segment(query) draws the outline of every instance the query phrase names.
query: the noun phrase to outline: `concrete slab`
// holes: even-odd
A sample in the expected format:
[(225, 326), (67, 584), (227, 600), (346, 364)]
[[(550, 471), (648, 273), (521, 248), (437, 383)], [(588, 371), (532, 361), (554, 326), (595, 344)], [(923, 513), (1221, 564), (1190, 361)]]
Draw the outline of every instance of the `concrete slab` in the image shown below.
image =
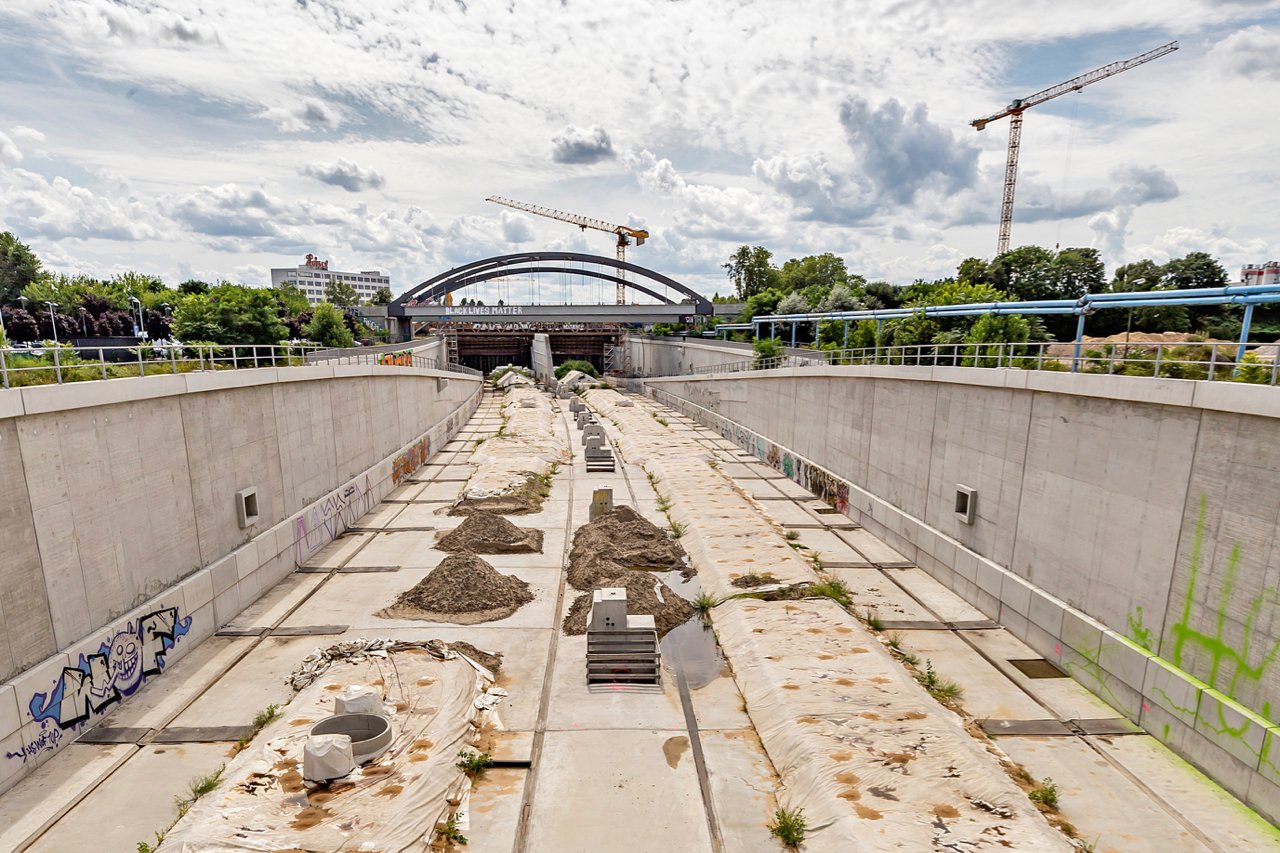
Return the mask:
[(360, 517), (352, 526), (357, 529), (379, 529), (384, 527), (399, 514), (405, 508), (403, 504), (397, 503), (381, 503)]
[(325, 575), (300, 573), (295, 572), (288, 575), (264, 594), (223, 628), (231, 630), (244, 630), (254, 628), (267, 628), (275, 626), (294, 608), (317, 589), (325, 580)]
[(1061, 719), (1080, 719), (1103, 718), (1115, 715), (1112, 708), (1073, 679), (1030, 679), (1008, 661), (1034, 658), (1039, 656), (1024, 643), (1005, 629), (966, 632), (965, 639), (979, 648), (985, 656), (994, 661), (997, 668)]
[(253, 639), (214, 637), (204, 641), (166, 670), (162, 677), (149, 681), (143, 689), (115, 708), (99, 725), (119, 728), (159, 728), (163, 726), (212, 684), (255, 644)]
[(701, 738), (714, 805), (726, 851), (776, 850), (777, 843), (767, 828), (777, 806), (775, 795), (779, 783), (775, 771), (754, 731), (749, 730), (701, 731)]
[(193, 744), (178, 746), (149, 746), (136, 751), (108, 780), (96, 788), (35, 842), (29, 849), (38, 853), (62, 853), (69, 850), (134, 850), (142, 840), (154, 844), (154, 831), (167, 829), (178, 817), (174, 796), (185, 793), (192, 779), (216, 772), (227, 759), (227, 744)]
[[(0, 849), (10, 851), (19, 849), (22, 844), (51, 824), (84, 792), (94, 787), (137, 750), (131, 745), (94, 745), (72, 744), (63, 749), (30, 775), (0, 797)], [(90, 845), (87, 849), (103, 849)]]
[(171, 722), (174, 726), (205, 726), (242, 725), (252, 721), (255, 715), (269, 704), (285, 705), (292, 699), (293, 691), (284, 680), (317, 645), (329, 643), (329, 638), (304, 637), (264, 638), (241, 660), (199, 696)]
[(424, 537), (432, 535), (416, 531), (387, 531), (375, 535), (348, 563), (353, 566), (396, 566), (418, 568), (433, 568), (447, 555), (431, 548), (434, 538), (428, 540)]
[(514, 849), (521, 805), (528, 771), (523, 769), (491, 768), (473, 783), (469, 808), (469, 826), (465, 832), (468, 842), (465, 849), (470, 853), (509, 853)]
[(885, 576), (881, 570), (873, 568), (844, 568), (834, 567), (825, 569), (827, 574), (844, 582), (849, 589), (857, 611), (861, 613), (869, 609), (885, 620), (932, 620), (933, 616), (928, 610)]
[(1232, 851), (1259, 850), (1280, 850), (1280, 831), (1152, 737), (1098, 737), (1089, 739), (1090, 743), (1124, 768), (1165, 802), (1173, 811), (1189, 821), (1222, 849)]
[(803, 500), (812, 500), (816, 498), (811, 492), (785, 477), (781, 477), (772, 481), (772, 484), (784, 494), (794, 499)]
[(372, 540), (374, 534), (366, 533), (347, 533), (328, 543), (321, 548), (314, 554), (302, 561), (301, 565), (305, 566), (334, 568), (342, 565)]
[(434, 502), (416, 502), (404, 507), (403, 512), (385, 526), (387, 530), (411, 528), (437, 530), (452, 526), (452, 517), (440, 515), (437, 511), (443, 504)]
[(799, 534), (797, 542), (818, 553), (823, 565), (855, 567), (867, 567), (867, 560), (838, 536), (836, 532), (825, 529), (802, 529), (795, 531)]
[(1095, 844), (1096, 853), (1207, 853), (1211, 849), (1179, 822), (1175, 816), (1149, 799), (1124, 775), (1079, 738), (1012, 737), (999, 739), (999, 746), (1015, 761), (1023, 765), (1036, 780), (1051, 777), (1058, 789), (1059, 808), (1064, 817), (1072, 823), (1080, 837)]
[(939, 676), (956, 680), (965, 690), (961, 704), (969, 714), (975, 717), (1008, 720), (1029, 720), (1047, 718), (1050, 714), (951, 631), (925, 631), (901, 631), (902, 646), (918, 656), (923, 667), (930, 659)]
[[(606, 848), (615, 853), (709, 850), (710, 840), (687, 736), (669, 731), (548, 731), (537, 782), (533, 813), (529, 822), (529, 850), (563, 853), (597, 853)], [(626, 760), (608, 760), (608, 756), (625, 756)]]
[(761, 506), (766, 515), (782, 526), (789, 529), (821, 529), (825, 527), (818, 519), (792, 500), (772, 500), (765, 502), (761, 502)]
[(886, 576), (920, 601), (941, 620), (949, 622), (964, 621), (985, 621), (986, 616), (948, 588), (919, 568), (890, 570), (886, 572)]
[(868, 561), (874, 564), (882, 566), (900, 566), (911, 565), (911, 561), (907, 560), (904, 556), (864, 529), (855, 530), (840, 530), (835, 533), (840, 539), (854, 548)]
[(428, 483), (418, 497), (418, 500), (428, 501), (433, 500), (453, 501), (459, 497), (462, 491), (463, 483), (458, 481), (442, 482), (437, 480)]
[(597, 687), (588, 689), (585, 678), (586, 636), (561, 636), (559, 640), (556, 662), (552, 678), (552, 693), (547, 722), (547, 731), (616, 730), (622, 738), (624, 731), (641, 729), (685, 732), (683, 712), (676, 689), (674, 678), (665, 675), (661, 688)]

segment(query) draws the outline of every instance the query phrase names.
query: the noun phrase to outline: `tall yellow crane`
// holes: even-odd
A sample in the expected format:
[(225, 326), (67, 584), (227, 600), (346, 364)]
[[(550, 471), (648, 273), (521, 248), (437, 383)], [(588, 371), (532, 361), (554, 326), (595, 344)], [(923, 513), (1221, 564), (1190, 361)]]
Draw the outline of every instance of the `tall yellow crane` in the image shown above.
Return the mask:
[(1131, 69), (1178, 50), (1178, 42), (1174, 41), (1130, 59), (1111, 63), (1021, 99), (1015, 99), (1002, 111), (989, 116), (972, 120), (971, 125), (980, 132), (987, 124), (1008, 116), (1010, 120), (1010, 126), (997, 255), (1007, 252), (1009, 248), (1023, 112), (1028, 109), (1073, 91), (1079, 91), (1088, 85)]
[[(576, 225), (582, 230), (591, 229), (616, 234), (616, 256), (618, 261), (625, 262), (626, 248), (634, 238), (636, 247), (642, 245), (650, 235), (648, 231), (610, 223), (597, 219), (564, 212), (541, 206), (520, 202), (492, 195), (484, 200), (525, 212)], [(616, 304), (625, 304), (625, 284), (619, 280), (616, 291)], [(626, 279), (625, 269), (619, 269), (619, 278)]]

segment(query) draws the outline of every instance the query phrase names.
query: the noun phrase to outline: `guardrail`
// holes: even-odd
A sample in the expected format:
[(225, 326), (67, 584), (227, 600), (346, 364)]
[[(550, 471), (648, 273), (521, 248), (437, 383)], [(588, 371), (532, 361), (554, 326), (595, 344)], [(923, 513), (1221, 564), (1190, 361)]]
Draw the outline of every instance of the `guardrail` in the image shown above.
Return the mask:
[(1280, 360), (1236, 359), (1236, 344), (1187, 342), (1183, 343), (1083, 343), (1081, 353), (1063, 356), (1061, 348), (1075, 345), (1053, 342), (1032, 343), (936, 344), (814, 351), (810, 354), (748, 360), (689, 369), (688, 374), (701, 375), (794, 367), (879, 364), (892, 365), (951, 366), (1055, 371), (1216, 381), (1224, 380), (1276, 386)]
[[(99, 347), (49, 346), (26, 349), (0, 348), (0, 387), (5, 388), (134, 377), (208, 371), (308, 365), (307, 355), (324, 348), (313, 345), (258, 345), (158, 344), (127, 347)], [(442, 363), (437, 359), (409, 354), (398, 356), (394, 362), (383, 361), (385, 353), (348, 354), (324, 360), (331, 364), (389, 364), (447, 371), (464, 375), (481, 376), (481, 372), (461, 365)]]

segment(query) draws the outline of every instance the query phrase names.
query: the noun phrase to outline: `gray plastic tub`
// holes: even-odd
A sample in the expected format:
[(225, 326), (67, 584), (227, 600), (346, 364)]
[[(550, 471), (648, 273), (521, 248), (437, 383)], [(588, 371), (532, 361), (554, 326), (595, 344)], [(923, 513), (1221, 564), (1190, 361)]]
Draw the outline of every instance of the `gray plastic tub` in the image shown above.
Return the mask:
[(392, 733), (389, 720), (383, 716), (371, 714), (347, 714), (328, 717), (313, 726), (310, 731), (311, 735), (326, 735), (341, 734), (351, 738), (353, 759), (357, 765), (366, 763), (378, 757), (387, 749), (392, 739)]

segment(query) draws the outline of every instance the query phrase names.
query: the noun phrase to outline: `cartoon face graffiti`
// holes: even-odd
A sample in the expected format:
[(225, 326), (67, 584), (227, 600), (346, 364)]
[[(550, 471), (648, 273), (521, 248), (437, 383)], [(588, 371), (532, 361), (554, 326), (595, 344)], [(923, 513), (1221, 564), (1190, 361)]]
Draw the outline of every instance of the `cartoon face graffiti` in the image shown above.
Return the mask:
[(141, 647), (136, 632), (122, 631), (115, 636), (109, 645), (104, 644), (104, 648), (108, 651), (111, 670), (110, 674), (115, 686), (121, 693), (128, 695), (134, 692), (142, 678)]

